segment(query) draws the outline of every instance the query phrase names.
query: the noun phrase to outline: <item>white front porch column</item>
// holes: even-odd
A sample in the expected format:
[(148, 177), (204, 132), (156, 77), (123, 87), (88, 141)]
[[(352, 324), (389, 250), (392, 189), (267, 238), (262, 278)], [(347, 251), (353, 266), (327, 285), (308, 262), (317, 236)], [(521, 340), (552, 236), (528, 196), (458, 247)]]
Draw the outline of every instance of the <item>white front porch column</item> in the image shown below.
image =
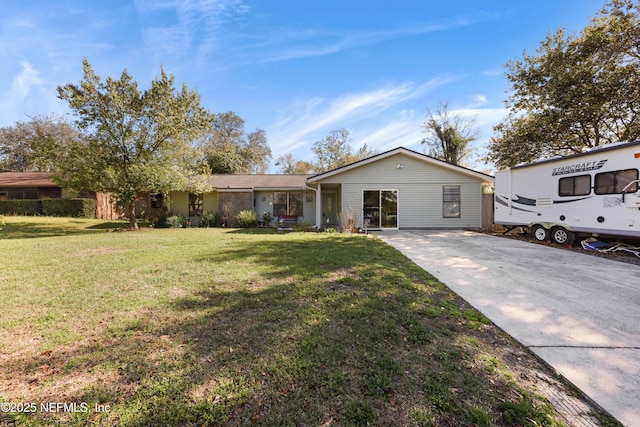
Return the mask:
[(316, 226), (319, 231), (323, 225), (322, 220), (322, 199), (321, 184), (319, 183), (317, 184), (316, 199)]

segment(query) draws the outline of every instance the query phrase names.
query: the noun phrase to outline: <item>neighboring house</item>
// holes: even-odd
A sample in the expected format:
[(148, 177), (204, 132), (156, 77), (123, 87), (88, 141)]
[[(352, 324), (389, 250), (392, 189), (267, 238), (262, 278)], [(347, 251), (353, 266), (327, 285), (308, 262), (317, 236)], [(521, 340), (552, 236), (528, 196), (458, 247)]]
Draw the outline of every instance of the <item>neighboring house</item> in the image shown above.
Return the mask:
[(208, 210), (220, 212), (225, 217), (243, 210), (253, 210), (261, 217), (263, 212), (269, 212), (276, 218), (281, 215), (296, 216), (299, 223), (309, 223), (318, 227), (334, 227), (380, 229), (419, 228), (483, 228), (491, 225), (493, 212), (491, 195), (483, 195), (483, 186), (494, 182), (494, 177), (473, 170), (447, 163), (405, 148), (400, 147), (318, 175), (213, 175), (208, 179), (213, 191), (202, 194), (179, 192), (170, 193), (170, 212), (190, 217), (197, 216)]
[(59, 198), (63, 197), (63, 192), (61, 188), (50, 179), (51, 174), (46, 172), (6, 172), (0, 174), (0, 200), (13, 200), (55, 198)]
[[(78, 197), (96, 199), (96, 218), (105, 219), (117, 219), (122, 217), (122, 211), (114, 206), (108, 194), (104, 193), (87, 193), (78, 195), (60, 187), (51, 178), (52, 174), (48, 172), (4, 172), (0, 174), (0, 200), (13, 200), (63, 198), (69, 198)], [(151, 201), (147, 202), (150, 206)]]

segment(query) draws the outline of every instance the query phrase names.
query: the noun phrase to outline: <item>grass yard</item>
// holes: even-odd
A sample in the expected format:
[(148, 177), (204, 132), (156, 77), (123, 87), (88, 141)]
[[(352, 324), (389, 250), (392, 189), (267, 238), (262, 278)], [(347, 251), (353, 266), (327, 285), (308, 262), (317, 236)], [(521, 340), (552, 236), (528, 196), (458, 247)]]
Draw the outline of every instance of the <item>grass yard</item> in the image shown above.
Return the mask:
[[(561, 425), (551, 406), (539, 397), (531, 384), (509, 369), (516, 357), (538, 363), (446, 287), (382, 241), (364, 236), (329, 233), (274, 233), (270, 230), (174, 229), (133, 232), (106, 232), (122, 223), (86, 220), (7, 217), (0, 239), (2, 313), (0, 323), (0, 425), (188, 426), (251, 425), (357, 426), (362, 425), (468, 426)], [(495, 348), (510, 348), (511, 353), (496, 354)]]

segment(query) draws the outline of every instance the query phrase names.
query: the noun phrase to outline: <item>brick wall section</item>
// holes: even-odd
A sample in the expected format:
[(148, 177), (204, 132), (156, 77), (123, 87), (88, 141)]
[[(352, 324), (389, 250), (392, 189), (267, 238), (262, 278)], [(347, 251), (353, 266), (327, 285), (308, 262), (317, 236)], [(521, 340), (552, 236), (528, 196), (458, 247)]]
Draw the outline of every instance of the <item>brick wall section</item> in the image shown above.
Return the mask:
[(102, 193), (98, 192), (96, 195), (96, 218), (101, 219), (119, 219), (124, 216), (124, 212), (120, 209), (116, 207), (114, 203), (112, 203), (110, 193)]

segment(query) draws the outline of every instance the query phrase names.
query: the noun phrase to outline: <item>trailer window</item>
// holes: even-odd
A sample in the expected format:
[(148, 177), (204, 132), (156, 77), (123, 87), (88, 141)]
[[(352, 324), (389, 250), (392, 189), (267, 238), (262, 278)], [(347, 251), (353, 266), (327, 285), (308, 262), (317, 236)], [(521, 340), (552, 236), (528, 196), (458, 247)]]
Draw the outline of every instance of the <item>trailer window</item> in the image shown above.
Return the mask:
[(628, 185), (632, 182), (638, 180), (638, 169), (629, 169), (625, 170), (615, 171), (596, 174), (595, 179), (595, 193), (600, 195), (603, 194), (621, 194), (626, 187), (625, 193), (633, 193), (638, 191), (638, 182)]
[(563, 178), (559, 179), (559, 196), (579, 196), (586, 195), (590, 194), (591, 188), (591, 175), (581, 175), (577, 176)]

